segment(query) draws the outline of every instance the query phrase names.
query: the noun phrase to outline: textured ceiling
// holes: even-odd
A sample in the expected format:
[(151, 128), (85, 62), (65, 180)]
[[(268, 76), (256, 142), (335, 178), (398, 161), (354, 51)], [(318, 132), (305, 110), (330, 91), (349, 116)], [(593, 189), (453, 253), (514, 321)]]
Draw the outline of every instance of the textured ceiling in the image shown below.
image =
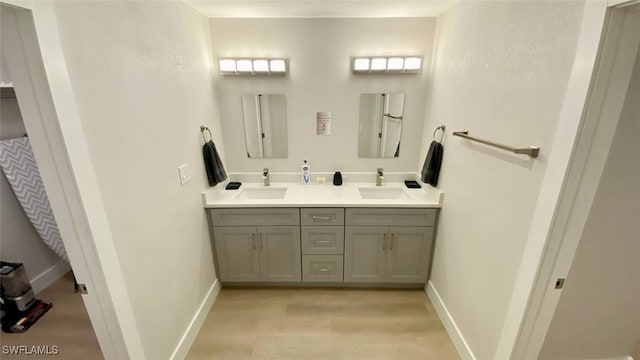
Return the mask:
[(193, 7), (209, 17), (263, 18), (280, 18), (284, 17), (295, 18), (346, 17), (418, 17), (437, 16), (458, 1), (456, 0), (334, 0), (185, 0)]

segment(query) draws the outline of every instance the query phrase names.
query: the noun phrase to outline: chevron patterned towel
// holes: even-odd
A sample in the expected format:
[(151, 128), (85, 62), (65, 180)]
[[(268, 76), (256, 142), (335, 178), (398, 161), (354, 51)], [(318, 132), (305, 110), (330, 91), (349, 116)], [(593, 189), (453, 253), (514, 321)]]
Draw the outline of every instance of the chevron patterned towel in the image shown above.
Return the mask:
[(28, 137), (23, 137), (0, 141), (0, 166), (25, 212), (45, 244), (51, 248), (59, 257), (69, 262), (67, 254), (45, 190), (40, 173), (35, 160)]

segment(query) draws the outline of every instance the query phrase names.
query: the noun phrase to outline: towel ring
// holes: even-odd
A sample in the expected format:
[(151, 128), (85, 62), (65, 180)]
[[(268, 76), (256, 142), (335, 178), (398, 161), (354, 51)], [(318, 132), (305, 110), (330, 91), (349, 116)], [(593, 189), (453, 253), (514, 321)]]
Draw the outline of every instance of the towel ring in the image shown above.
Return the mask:
[(436, 134), (438, 130), (441, 130), (442, 132), (441, 137), (439, 142), (441, 143), (445, 132), (446, 126), (443, 124), (439, 126), (434, 130), (432, 138), (434, 139), (432, 140), (436, 140)]
[(212, 139), (212, 134), (209, 128), (205, 126), (201, 126), (200, 129), (201, 133), (204, 143), (208, 143), (207, 142), (204, 131), (205, 132), (206, 130), (209, 134), (209, 137), (211, 141)]

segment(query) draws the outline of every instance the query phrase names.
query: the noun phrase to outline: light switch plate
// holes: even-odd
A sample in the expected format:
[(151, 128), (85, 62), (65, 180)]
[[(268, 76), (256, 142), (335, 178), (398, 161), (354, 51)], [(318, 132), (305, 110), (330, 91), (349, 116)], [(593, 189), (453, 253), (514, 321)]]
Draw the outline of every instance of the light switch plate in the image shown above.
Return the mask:
[(190, 164), (186, 163), (178, 167), (178, 171), (180, 180), (180, 183), (183, 185), (190, 181), (191, 179), (191, 175), (188, 169)]

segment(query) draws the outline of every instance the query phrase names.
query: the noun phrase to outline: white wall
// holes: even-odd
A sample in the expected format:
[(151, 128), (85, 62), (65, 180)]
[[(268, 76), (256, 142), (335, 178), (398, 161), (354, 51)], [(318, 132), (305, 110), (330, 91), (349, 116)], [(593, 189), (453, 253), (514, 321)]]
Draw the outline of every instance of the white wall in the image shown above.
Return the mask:
[[(56, 276), (43, 282), (36, 282), (37, 279), (43, 279), (50, 270), (55, 272), (55, 269), (69, 270), (68, 265), (61, 259), (44, 243), (27, 217), (3, 172), (0, 177), (0, 256), (3, 261), (23, 263), (28, 276), (36, 292), (49, 285), (51, 280), (56, 280)], [(4, 140), (23, 136), (26, 132), (16, 98), (0, 99), (0, 139)]]
[(640, 133), (640, 54), (638, 54), (623, 109), (597, 192), (564, 289), (540, 354), (541, 359), (614, 358), (632, 354), (635, 343), (640, 340), (640, 145), (638, 138)]
[[(447, 194), (440, 218), (431, 278), (431, 284), (441, 299), (471, 352), (478, 359), (494, 358), (537, 200), (574, 56), (583, 6), (582, 2), (484, 2), (461, 2), (444, 13), (438, 20), (433, 75), (427, 118), (423, 136), (422, 153), (426, 151), (434, 128), (442, 123), (447, 125), (447, 134), (444, 138), (444, 158), (438, 186)], [(537, 145), (541, 147), (541, 156), (534, 160), (451, 136), (451, 132), (468, 129), (472, 135), (516, 146)]]
[[(405, 18), (401, 19), (210, 19), (214, 57), (289, 57), (290, 75), (283, 78), (268, 78), (220, 77), (216, 83), (220, 100), (227, 159), (226, 168), (231, 172), (259, 172), (264, 167), (269, 167), (272, 172), (298, 172), (303, 159), (309, 160), (312, 172), (354, 171), (374, 172), (379, 165), (389, 172), (416, 172), (416, 164), (423, 155), (417, 152), (422, 142), (421, 136), (423, 128), (427, 81), (429, 74), (435, 18)], [(400, 157), (395, 159), (358, 159), (358, 116), (360, 93), (402, 92), (406, 93), (404, 120)], [(247, 159), (243, 134), (241, 96), (249, 93), (280, 93), (286, 95), (286, 102), (289, 138), (288, 159)], [(350, 70), (351, 55), (424, 55), (423, 71), (420, 75), (353, 76)], [(332, 112), (332, 136), (316, 136), (315, 114), (321, 111)]]
[[(223, 150), (212, 82), (209, 28), (208, 20), (184, 3), (176, 2), (55, 2), (55, 10), (72, 86), (89, 147), (89, 154), (95, 170), (112, 234), (146, 356), (150, 359), (168, 359), (215, 280), (211, 249), (205, 214), (201, 204), (200, 192), (208, 187), (203, 165), (199, 125), (211, 127), (218, 149)], [(189, 162), (192, 181), (183, 186), (179, 184), (177, 166)]]

